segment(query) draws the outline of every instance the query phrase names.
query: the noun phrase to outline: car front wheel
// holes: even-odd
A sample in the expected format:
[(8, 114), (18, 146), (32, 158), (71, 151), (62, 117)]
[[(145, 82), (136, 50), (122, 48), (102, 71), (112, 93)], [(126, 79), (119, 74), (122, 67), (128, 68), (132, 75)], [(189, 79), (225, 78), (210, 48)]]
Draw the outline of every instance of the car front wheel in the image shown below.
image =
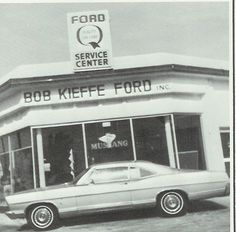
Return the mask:
[(58, 218), (57, 213), (55, 207), (54, 207), (50, 205), (38, 205), (36, 206), (31, 208), (28, 213), (27, 215), (27, 219), (28, 223), (33, 229), (38, 230), (45, 230), (50, 228), (55, 225), (56, 222)]
[(185, 214), (186, 212), (187, 204), (186, 197), (181, 193), (173, 191), (170, 191), (168, 192), (163, 193), (158, 197), (157, 201), (158, 209), (163, 216), (180, 216)]

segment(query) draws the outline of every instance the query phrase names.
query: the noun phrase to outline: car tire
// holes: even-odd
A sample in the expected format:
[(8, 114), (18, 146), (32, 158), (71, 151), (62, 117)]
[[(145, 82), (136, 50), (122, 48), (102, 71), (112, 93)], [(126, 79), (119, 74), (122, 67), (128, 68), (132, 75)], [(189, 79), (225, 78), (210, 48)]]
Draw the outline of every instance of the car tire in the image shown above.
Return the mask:
[(163, 216), (170, 217), (177, 216), (181, 216), (185, 214), (186, 214), (187, 208), (187, 201), (186, 196), (182, 193), (175, 191), (170, 191), (162, 193), (157, 197), (157, 202), (158, 212)]
[(46, 230), (53, 227), (55, 225), (58, 220), (58, 214), (56, 209), (54, 206), (46, 204), (40, 204), (42, 205), (37, 205), (31, 208), (30, 209), (27, 214), (27, 221), (31, 228), (38, 231)]

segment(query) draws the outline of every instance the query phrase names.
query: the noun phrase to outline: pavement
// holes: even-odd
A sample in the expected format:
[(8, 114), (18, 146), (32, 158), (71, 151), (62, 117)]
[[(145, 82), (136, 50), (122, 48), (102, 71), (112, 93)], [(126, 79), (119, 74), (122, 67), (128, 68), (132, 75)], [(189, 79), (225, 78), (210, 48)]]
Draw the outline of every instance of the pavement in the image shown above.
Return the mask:
[[(201, 231), (212, 232), (230, 232), (230, 197), (222, 197), (220, 198), (214, 198), (206, 200), (192, 202), (186, 215), (181, 217), (167, 218), (163, 218), (157, 215), (155, 211), (151, 209), (127, 211), (116, 213), (106, 213), (94, 216), (85, 216), (61, 220), (56, 229), (50, 231), (63, 232), (69, 232), (73, 231), (88, 232), (94, 231), (99, 232), (126, 232), (130, 231), (141, 232), (184, 232), (197, 232)], [(26, 219), (21, 219), (11, 220), (3, 213), (7, 210), (5, 205), (0, 205), (0, 232), (11, 232), (24, 231), (29, 232), (33, 231), (26, 223)]]
[(3, 202), (1, 202), (0, 207), (0, 231), (3, 232), (7, 232), (18, 231), (18, 227), (19, 228), (25, 224), (25, 221), (21, 219), (19, 220), (12, 220), (5, 215), (7, 208), (6, 204)]

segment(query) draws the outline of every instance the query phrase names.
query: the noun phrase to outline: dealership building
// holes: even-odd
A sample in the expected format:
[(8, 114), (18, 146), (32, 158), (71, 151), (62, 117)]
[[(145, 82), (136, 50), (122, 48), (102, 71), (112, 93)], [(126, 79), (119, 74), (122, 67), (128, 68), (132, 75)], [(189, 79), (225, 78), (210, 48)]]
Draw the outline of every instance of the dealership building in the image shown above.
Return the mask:
[(113, 69), (74, 72), (70, 62), (53, 63), (19, 66), (0, 80), (0, 185), (5, 194), (13, 192), (67, 182), (91, 165), (96, 163), (131, 160), (144, 160), (177, 168), (207, 170), (226, 170), (229, 174), (229, 73), (228, 64), (223, 61), (169, 54), (159, 53), (113, 58)]

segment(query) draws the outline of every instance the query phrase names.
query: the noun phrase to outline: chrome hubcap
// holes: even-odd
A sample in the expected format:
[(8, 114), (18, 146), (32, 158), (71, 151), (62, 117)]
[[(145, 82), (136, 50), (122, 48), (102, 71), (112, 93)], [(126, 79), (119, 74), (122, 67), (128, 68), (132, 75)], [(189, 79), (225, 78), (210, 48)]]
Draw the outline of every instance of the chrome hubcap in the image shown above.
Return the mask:
[(172, 196), (167, 196), (165, 199), (164, 203), (166, 208), (170, 210), (176, 210), (180, 204), (180, 200), (175, 196), (171, 195)]
[(44, 228), (49, 227), (53, 220), (53, 214), (50, 208), (49, 208), (45, 206), (40, 206), (36, 208), (35, 208), (32, 214), (33, 224), (39, 228)]
[(46, 209), (40, 209), (38, 212), (37, 211), (35, 216), (37, 221), (44, 224), (48, 222), (49, 221), (50, 221), (51, 216), (49, 211)]
[(165, 193), (167, 194), (163, 195), (161, 202), (162, 209), (167, 213), (170, 214), (175, 214), (179, 213), (182, 209), (184, 204), (182, 197), (177, 193)]

